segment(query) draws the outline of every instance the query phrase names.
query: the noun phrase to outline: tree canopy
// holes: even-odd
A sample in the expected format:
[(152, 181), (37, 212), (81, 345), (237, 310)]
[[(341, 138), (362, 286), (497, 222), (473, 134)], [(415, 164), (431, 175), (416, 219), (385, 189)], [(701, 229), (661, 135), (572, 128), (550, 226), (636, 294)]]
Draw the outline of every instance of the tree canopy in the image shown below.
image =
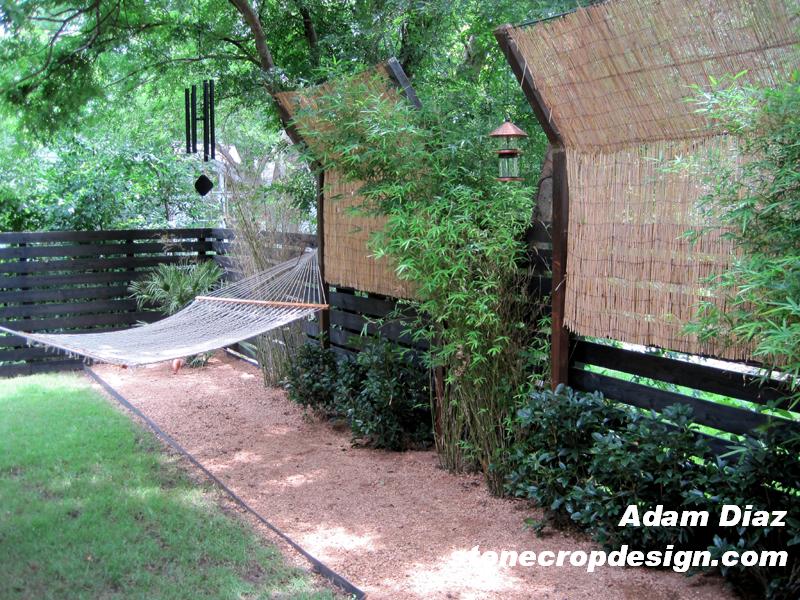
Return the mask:
[(218, 82), (218, 141), (264, 153), (273, 145), (281, 125), (270, 98), (271, 92), (311, 85), (396, 56), (426, 101), (438, 102), (444, 94), (460, 97), (461, 119), (475, 113), (494, 114), (499, 122), (506, 113), (514, 113), (537, 129), (491, 34), (502, 23), (548, 16), (577, 6), (577, 0), (536, 0), (531, 2), (463, 0), (230, 0), (227, 4), (205, 0), (89, 0), (65, 2), (49, 0), (0, 0), (0, 107), (4, 140), (0, 161), (6, 177), (0, 184), (0, 227), (8, 229), (47, 227), (76, 228), (165, 224), (173, 211), (191, 215), (199, 222), (212, 216), (191, 190), (192, 177), (201, 167), (180, 156), (183, 136), (182, 89), (209, 77)]

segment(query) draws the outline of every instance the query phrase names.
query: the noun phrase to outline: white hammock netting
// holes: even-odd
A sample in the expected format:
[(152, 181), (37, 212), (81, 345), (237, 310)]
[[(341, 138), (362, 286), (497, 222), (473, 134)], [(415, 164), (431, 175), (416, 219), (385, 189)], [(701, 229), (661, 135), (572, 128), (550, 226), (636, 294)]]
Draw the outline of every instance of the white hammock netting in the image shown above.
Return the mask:
[(307, 251), (303, 255), (203, 296), (198, 296), (184, 309), (159, 321), (124, 330), (99, 333), (65, 334), (32, 334), (0, 326), (0, 330), (25, 338), (32, 344), (45, 346), (105, 363), (130, 366), (159, 362), (206, 352), (234, 344), (267, 332), (299, 319), (306, 318), (327, 307), (316, 251)]

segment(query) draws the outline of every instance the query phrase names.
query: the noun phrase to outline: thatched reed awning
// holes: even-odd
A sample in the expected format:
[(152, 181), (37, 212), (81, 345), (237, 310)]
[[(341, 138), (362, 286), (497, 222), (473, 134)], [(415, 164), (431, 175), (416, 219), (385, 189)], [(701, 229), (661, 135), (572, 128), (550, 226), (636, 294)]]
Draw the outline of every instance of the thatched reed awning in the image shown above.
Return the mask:
[[(326, 170), (324, 177), (323, 227), (324, 243), (324, 269), (326, 282), (332, 285), (400, 298), (411, 298), (414, 290), (409, 282), (401, 280), (396, 276), (394, 266), (387, 258), (375, 259), (369, 248), (369, 241), (374, 233), (383, 230), (386, 221), (385, 217), (366, 214), (362, 209), (365, 200), (358, 193), (363, 183), (346, 181), (340, 174), (332, 170)], [(313, 108), (315, 99), (330, 89), (327, 83), (297, 91), (277, 93), (275, 98), (285, 121), (306, 117), (300, 114), (304, 109)], [(389, 94), (405, 93), (409, 100), (416, 103), (416, 98), (397, 60), (393, 59), (364, 73), (364, 77), (383, 85), (382, 92)], [(314, 130), (315, 123), (303, 122), (303, 130)], [(289, 128), (295, 141), (301, 140), (297, 129)], [(313, 151), (315, 142), (312, 138), (304, 141)]]
[(684, 233), (712, 224), (696, 209), (698, 200), (708, 191), (703, 181), (686, 173), (665, 172), (664, 168), (674, 157), (719, 152), (735, 161), (738, 153), (734, 143), (686, 99), (717, 80), (746, 71), (740, 80), (769, 87), (782, 83), (800, 63), (798, 11), (784, 0), (618, 0), (579, 10), (551, 20), (505, 29), (509, 44), (538, 95), (535, 105), (541, 120), (551, 124), (550, 135), (565, 147), (569, 190), (569, 211), (564, 324), (578, 334), (738, 359), (748, 357), (750, 348), (728, 348), (701, 343), (683, 334), (683, 326), (692, 319), (700, 299), (708, 297), (708, 285), (702, 281), (729, 265), (735, 251), (720, 231), (693, 246)]

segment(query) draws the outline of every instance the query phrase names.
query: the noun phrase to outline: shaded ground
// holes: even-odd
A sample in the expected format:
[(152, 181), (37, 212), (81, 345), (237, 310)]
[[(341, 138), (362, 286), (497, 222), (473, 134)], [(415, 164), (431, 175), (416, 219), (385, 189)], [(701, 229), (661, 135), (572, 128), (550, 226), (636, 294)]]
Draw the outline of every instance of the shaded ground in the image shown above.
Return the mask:
[(94, 368), (109, 383), (167, 431), (254, 508), (306, 548), (374, 598), (399, 599), (491, 598), (516, 599), (715, 599), (735, 597), (718, 577), (705, 576), (689, 578), (679, 574), (649, 569), (602, 568), (593, 574), (577, 567), (491, 567), (469, 558), (467, 552), (477, 544), (483, 550), (588, 550), (596, 548), (584, 538), (558, 533), (540, 539), (523, 527), (523, 519), (531, 512), (522, 502), (491, 497), (478, 476), (454, 476), (438, 468), (434, 452), (391, 453), (350, 447), (348, 432), (335, 432), (330, 425), (307, 417), (287, 399), (283, 390), (264, 389), (258, 370), (220, 352), (205, 369), (183, 369), (175, 376), (166, 363), (129, 371), (104, 364)]

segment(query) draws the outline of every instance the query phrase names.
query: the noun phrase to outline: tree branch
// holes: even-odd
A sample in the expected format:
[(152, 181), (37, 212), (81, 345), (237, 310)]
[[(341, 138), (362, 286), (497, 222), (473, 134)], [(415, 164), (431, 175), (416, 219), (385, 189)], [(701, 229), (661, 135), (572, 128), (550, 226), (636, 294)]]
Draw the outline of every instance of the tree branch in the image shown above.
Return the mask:
[(265, 71), (271, 71), (275, 66), (271, 52), (267, 44), (265, 34), (259, 17), (247, 0), (229, 0), (241, 15), (253, 34), (258, 55), (260, 60), (261, 68)]
[[(103, 16), (101, 8), (102, 0), (94, 0), (86, 9), (79, 9), (61, 21), (61, 25), (51, 37), (47, 45), (47, 53), (43, 65), (19, 80), (16, 85), (19, 89), (24, 82), (34, 79), (54, 66), (59, 67), (65, 65), (74, 57), (91, 48), (97, 43), (106, 43), (100, 40), (105, 23), (114, 17), (115, 22), (121, 8), (120, 0), (114, 3), (113, 7)], [(94, 25), (88, 29), (86, 33), (91, 32), (87, 41), (71, 51), (65, 56), (54, 62), (53, 57), (55, 46), (62, 34), (73, 20), (92, 11), (96, 14)], [(35, 83), (32, 88), (38, 87), (38, 83)]]
[(247, 57), (247, 60), (258, 67), (262, 66), (258, 57), (252, 54), (252, 53), (247, 47), (245, 40), (237, 39), (230, 37), (223, 36), (218, 38), (220, 40), (231, 44), (237, 48), (243, 55)]
[[(203, 62), (209, 60), (225, 60), (246, 61), (250, 62), (253, 60), (250, 56), (227, 53), (219, 53), (217, 54), (209, 54), (197, 57), (181, 57), (171, 58), (156, 62), (149, 63), (130, 72), (110, 82), (108, 86), (115, 86), (141, 74), (148, 71), (156, 71), (173, 64)], [(136, 88), (138, 84), (132, 86), (130, 89)]]
[(297, 5), (303, 20), (304, 33), (309, 46), (309, 56), (313, 68), (319, 68), (320, 59), (318, 35), (315, 28), (310, 11), (303, 0), (297, 0)]

